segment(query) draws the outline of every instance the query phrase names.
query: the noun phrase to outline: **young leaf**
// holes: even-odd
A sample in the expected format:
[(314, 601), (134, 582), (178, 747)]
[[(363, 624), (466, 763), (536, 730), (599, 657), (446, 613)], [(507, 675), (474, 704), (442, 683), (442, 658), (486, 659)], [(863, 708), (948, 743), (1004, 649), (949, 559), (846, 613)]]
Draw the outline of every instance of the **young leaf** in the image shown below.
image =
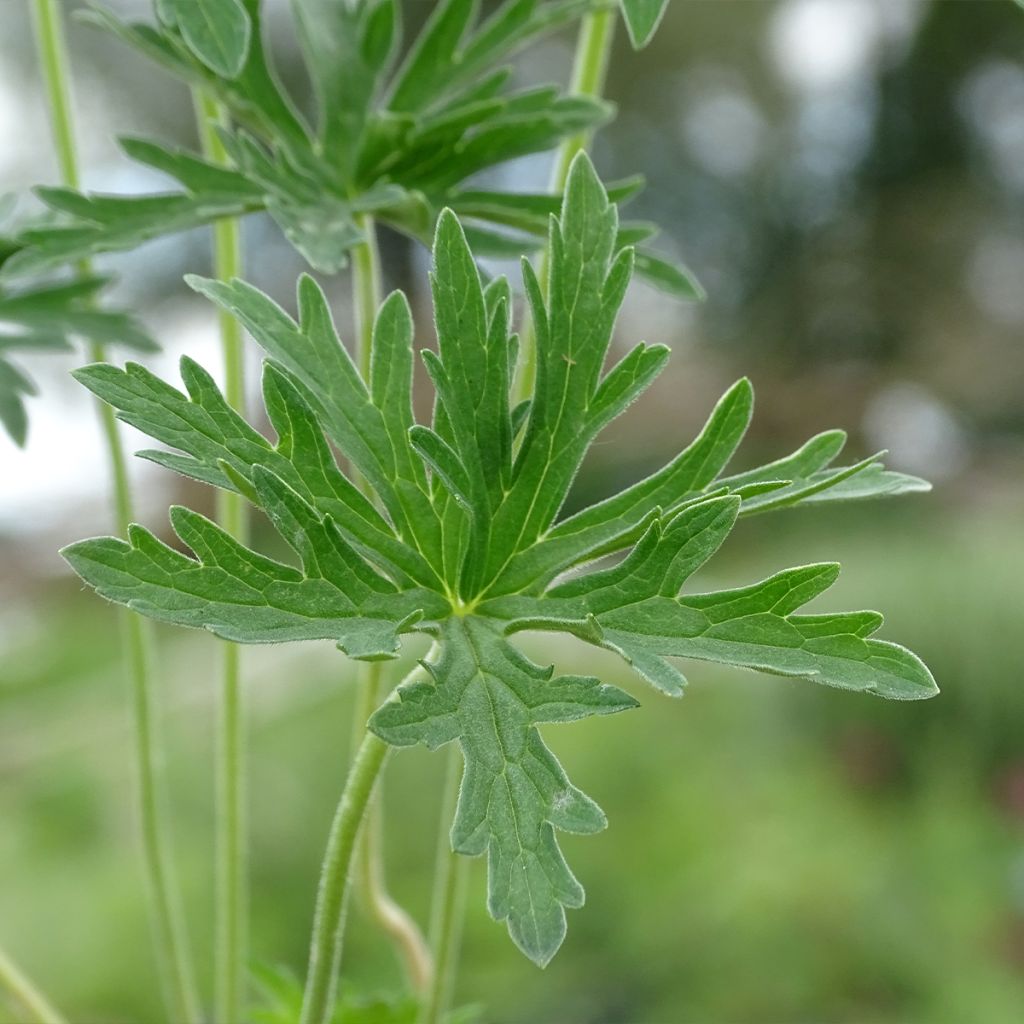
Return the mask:
[[(464, 229), (450, 210), (438, 218), (431, 278), (438, 348), (422, 353), (436, 396), (430, 423), (416, 423), (412, 412), (413, 330), (407, 302), (396, 294), (383, 303), (374, 328), (369, 380), (364, 380), (334, 331), (324, 296), (309, 278), (300, 282), (298, 321), (243, 282), (192, 282), (244, 324), (273, 358), (264, 374), (264, 402), (278, 441), (272, 444), (231, 410), (208, 376), (188, 361), (182, 364), (187, 396), (138, 368), (87, 367), (78, 377), (136, 427), (178, 450), (145, 455), (221, 488), (235, 488), (264, 510), (299, 562), (289, 566), (241, 546), (194, 512), (172, 511), (174, 529), (196, 558), (168, 548), (137, 526), (125, 541), (107, 537), (70, 546), (65, 555), (83, 578), (103, 595), (159, 619), (196, 626), (245, 642), (329, 637), (356, 658), (392, 657), (404, 633), (418, 631), (435, 638), (427, 678), (403, 686), (371, 717), (370, 729), (395, 746), (459, 744), (466, 767), (451, 842), (461, 854), (488, 856), (488, 907), (528, 957), (544, 965), (565, 937), (565, 909), (582, 905), (584, 891), (560, 852), (555, 830), (589, 833), (604, 827), (604, 815), (570, 780), (541, 738), (538, 726), (624, 710), (636, 704), (630, 696), (589, 676), (557, 676), (524, 658), (511, 636), (527, 628), (559, 631), (620, 654), (641, 676), (668, 695), (681, 695), (686, 680), (672, 659), (714, 661), (897, 699), (923, 698), (937, 691), (928, 669), (906, 649), (874, 637), (883, 620), (874, 612), (807, 613), (800, 610), (834, 583), (839, 568), (831, 563), (786, 569), (749, 586), (708, 593), (692, 587), (694, 576), (722, 545), (740, 515), (835, 498), (865, 497), (911, 489), (916, 484), (880, 469), (876, 458), (832, 469), (846, 438), (833, 430), (768, 466), (724, 476), (753, 415), (753, 389), (742, 379), (719, 401), (701, 434), (662, 470), (587, 509), (558, 519), (575, 475), (597, 433), (641, 394), (668, 359), (664, 347), (639, 345), (611, 367), (605, 365), (615, 320), (633, 265), (632, 250), (620, 246), (617, 212), (585, 155), (574, 162), (562, 206), (550, 224), (550, 275), (546, 296), (530, 267), (525, 276), (537, 330), (538, 370), (533, 396), (513, 407), (510, 396), (517, 350), (507, 281), (483, 283)], [(369, 501), (338, 466), (325, 433), (375, 494)], [(622, 551), (618, 564), (593, 568), (596, 557)]]

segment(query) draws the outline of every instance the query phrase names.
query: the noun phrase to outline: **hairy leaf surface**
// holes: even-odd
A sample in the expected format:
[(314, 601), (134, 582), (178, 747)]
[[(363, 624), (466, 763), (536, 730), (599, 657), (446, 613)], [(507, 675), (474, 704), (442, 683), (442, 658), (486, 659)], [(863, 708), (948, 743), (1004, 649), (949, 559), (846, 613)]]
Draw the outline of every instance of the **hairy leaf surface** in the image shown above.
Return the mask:
[[(846, 437), (839, 430), (821, 433), (791, 455), (754, 469), (727, 472), (753, 415), (753, 388), (741, 379), (718, 401), (700, 435), (656, 473), (571, 516), (562, 511), (586, 452), (601, 430), (642, 394), (668, 359), (666, 347), (639, 345), (609, 366), (608, 353), (617, 314), (635, 262), (614, 206), (586, 157), (575, 161), (561, 207), (550, 224), (550, 278), (542, 284), (528, 263), (524, 269), (537, 335), (538, 373), (531, 398), (513, 405), (511, 394), (518, 349), (508, 281), (483, 282), (463, 225), (451, 210), (438, 216), (431, 278), (437, 346), (421, 352), (436, 397), (431, 418), (417, 423), (411, 401), (414, 367), (413, 321), (404, 296), (391, 295), (376, 316), (368, 380), (340, 342), (323, 294), (310, 278), (300, 281), (296, 319), (243, 281), (192, 283), (242, 322), (269, 354), (263, 382), (264, 404), (277, 441), (269, 440), (233, 412), (207, 374), (187, 359), (182, 365), (185, 394), (139, 367), (87, 366), (78, 378), (134, 425), (171, 449), (143, 455), (217, 487), (237, 490), (262, 509), (296, 556), (292, 565), (242, 546), (196, 513), (175, 509), (171, 525), (194, 557), (165, 545), (139, 526), (124, 540), (104, 537), (70, 546), (65, 557), (104, 596), (161, 620), (204, 628), (245, 643), (328, 637), (355, 658), (391, 658), (408, 631), (434, 638), (425, 678), (403, 686), (373, 715), (369, 727), (394, 746), (459, 744), (466, 767), (451, 841), (458, 852), (488, 857), (488, 908), (535, 963), (550, 961), (565, 936), (566, 909), (581, 906), (584, 892), (558, 847), (556, 832), (597, 832), (606, 822), (596, 803), (572, 784), (537, 728), (628, 709), (634, 698), (591, 677), (555, 675), (524, 658), (512, 635), (530, 628), (562, 632), (618, 654), (659, 691), (678, 697), (686, 681), (674, 660), (711, 661), (897, 699), (929, 697), (937, 691), (926, 666), (906, 649), (875, 637), (883, 621), (878, 613), (807, 610), (837, 579), (834, 563), (786, 568), (755, 584), (710, 592), (693, 581), (741, 517), (799, 505), (920, 490), (924, 482), (885, 471), (876, 457), (834, 468)], [(447, 47), (461, 38), (456, 4), (445, 5), (434, 30)], [(355, 486), (357, 477), (373, 491), (372, 501)], [(618, 552), (617, 564), (593, 563)]]

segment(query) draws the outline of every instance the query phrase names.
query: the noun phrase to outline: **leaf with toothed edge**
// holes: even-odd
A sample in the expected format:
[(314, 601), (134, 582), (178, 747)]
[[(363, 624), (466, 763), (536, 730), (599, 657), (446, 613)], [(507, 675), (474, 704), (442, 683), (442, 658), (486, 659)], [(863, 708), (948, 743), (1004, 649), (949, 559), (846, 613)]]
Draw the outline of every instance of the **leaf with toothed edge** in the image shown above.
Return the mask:
[(542, 284), (529, 264), (523, 268), (536, 328), (537, 381), (525, 402), (511, 399), (518, 349), (507, 281), (483, 281), (462, 223), (451, 210), (437, 218), (431, 279), (437, 346), (421, 353), (436, 399), (429, 422), (417, 422), (413, 409), (414, 331), (407, 300), (396, 292), (383, 303), (374, 324), (367, 380), (336, 334), (324, 294), (310, 278), (300, 280), (296, 319), (248, 284), (191, 279), (194, 286), (242, 323), (267, 353), (262, 398), (275, 439), (263, 436), (231, 409), (209, 375), (189, 359), (182, 362), (183, 393), (140, 367), (90, 366), (75, 375), (130, 423), (172, 450), (145, 451), (144, 457), (220, 488), (237, 491), (262, 509), (295, 554), (295, 565), (271, 559), (233, 540), (199, 514), (175, 508), (171, 525), (194, 557), (168, 547), (139, 526), (126, 539), (102, 538), (73, 545), (64, 552), (76, 571), (101, 594), (159, 620), (200, 627), (243, 642), (328, 638), (357, 659), (393, 658), (406, 632), (434, 637), (426, 678), (404, 686), (373, 715), (370, 727), (393, 746), (459, 744), (466, 769), (451, 837), (455, 851), (488, 859), (488, 907), (530, 959), (547, 964), (565, 936), (567, 910), (582, 905), (583, 890), (558, 847), (557, 831), (590, 833), (605, 827), (604, 814), (571, 781), (542, 739), (537, 727), (629, 709), (634, 698), (589, 676), (558, 676), (524, 658), (512, 635), (528, 629), (562, 632), (619, 655), (643, 678), (666, 695), (680, 696), (686, 681), (675, 659), (716, 662), (896, 699), (929, 698), (937, 689), (924, 663), (899, 645), (875, 638), (883, 620), (876, 612), (804, 612), (838, 577), (832, 563), (786, 568), (752, 585), (705, 593), (693, 581), (743, 515), (919, 490), (925, 483), (883, 469), (877, 456), (836, 468), (846, 437), (840, 430), (821, 433), (790, 455), (754, 469), (729, 469), (753, 415), (751, 383), (739, 380), (714, 407), (700, 435), (657, 472), (570, 516), (563, 512), (581, 464), (598, 434), (644, 392), (668, 360), (665, 346), (640, 344), (609, 366), (611, 334), (635, 261), (631, 246), (622, 247), (617, 211), (585, 155), (574, 161), (561, 208), (550, 224), (549, 279)]
[(425, 664), (432, 681), (412, 683), (400, 689), (396, 700), (385, 704), (371, 719), (371, 729), (388, 742), (400, 746), (422, 743), (433, 749), (450, 742), (459, 742), (466, 766), (451, 836), (453, 849), (468, 856), (486, 854), (488, 862), (488, 907), (494, 919), (507, 921), (511, 937), (526, 955), (542, 966), (547, 963), (561, 944), (566, 932), (565, 909), (583, 906), (584, 893), (557, 846), (555, 829), (588, 835), (606, 827), (606, 817), (592, 800), (574, 787), (536, 729), (538, 724), (574, 721), (592, 715), (609, 714), (636, 706), (634, 698), (591, 677), (559, 677), (530, 662), (504, 639), (501, 623), (475, 617), (451, 618), (441, 627), (439, 660)]

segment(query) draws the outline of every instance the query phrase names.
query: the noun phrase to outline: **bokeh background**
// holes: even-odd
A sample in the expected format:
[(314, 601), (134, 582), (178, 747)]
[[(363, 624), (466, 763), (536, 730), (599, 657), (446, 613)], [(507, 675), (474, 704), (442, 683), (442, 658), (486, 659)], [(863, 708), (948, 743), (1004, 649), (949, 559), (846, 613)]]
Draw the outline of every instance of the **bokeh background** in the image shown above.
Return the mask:
[[(883, 635), (910, 645), (928, 661), (944, 692), (934, 702), (904, 706), (695, 664), (687, 698), (671, 703), (638, 686), (618, 665), (567, 643), (531, 642), (531, 651), (569, 670), (600, 671), (644, 701), (633, 714), (547, 731), (574, 778), (606, 808), (612, 827), (599, 837), (565, 839), (566, 852), (589, 891), (561, 953), (544, 973), (525, 962), (483, 910), (484, 866), (475, 863), (459, 996), (495, 1024), (764, 1024), (768, 1022), (1001, 1023), (1024, 1019), (1024, 521), (1024, 13), (1006, 0), (675, 0), (651, 48), (638, 56), (619, 40), (608, 89), (620, 112), (594, 149), (607, 178), (643, 171), (650, 185), (632, 211), (665, 225), (664, 246), (692, 266), (711, 296), (703, 307), (686, 307), (637, 285), (619, 327), (619, 343), (665, 342), (675, 349), (670, 368), (644, 401), (609, 429), (584, 469), (575, 502), (604, 494), (660, 463), (690, 439), (722, 390), (741, 373), (753, 377), (759, 405), (742, 464), (787, 452), (819, 429), (846, 426), (854, 456), (888, 447), (892, 466), (933, 479), (933, 494), (859, 507), (788, 512), (740, 524), (706, 583), (746, 582), (788, 565), (834, 557), (845, 565), (828, 607), (879, 607), (888, 617)], [(41, 388), (25, 452), (0, 439), (0, 938), (75, 1020), (126, 1023), (155, 1019), (157, 998), (134, 830), (131, 741), (113, 611), (77, 585), (55, 553), (60, 544), (106, 530), (104, 462), (92, 411), (60, 356), (30, 363)], [(248, 650), (254, 958), (303, 969), (318, 864), (349, 752), (352, 667), (327, 645)], [(206, 965), (211, 947), (211, 753), (217, 640), (161, 630), (161, 695), (176, 843), (195, 951)], [(188, 92), (104, 35), (71, 26), (86, 184), (96, 189), (147, 192), (166, 184), (119, 156), (113, 136), (140, 132), (195, 143)], [(116, 298), (139, 309), (165, 348), (152, 364), (172, 378), (183, 350), (217, 371), (216, 330), (210, 309), (180, 284), (182, 272), (208, 270), (208, 236), (198, 231), (102, 263), (122, 277)], [(6, 0), (0, 37), (0, 190), (22, 194), (21, 213), (32, 213), (29, 186), (56, 181), (26, 4)], [(387, 779), (389, 869), (396, 894), (423, 920), (427, 910), (443, 758), (417, 750), (395, 757)], [(272, 226), (255, 217), (246, 223), (248, 277), (288, 304), (300, 264)], [(388, 990), (401, 978), (386, 946), (355, 912), (347, 963), (362, 989)], [(160, 530), (170, 500), (210, 509), (211, 495), (152, 467), (136, 466), (145, 523)], [(388, 284), (409, 289), (429, 344), (424, 253), (385, 237)], [(285, 0), (268, 0), (275, 49), (295, 89), (304, 91)], [(572, 38), (554, 40), (525, 59), (524, 77), (565, 75)], [(548, 162), (537, 158), (504, 169), (504, 185), (543, 188)], [(345, 280), (331, 282), (340, 324), (349, 324)], [(111, 6), (143, 14), (143, 0), (119, 0)], [(431, 5), (405, 4), (414, 23)]]

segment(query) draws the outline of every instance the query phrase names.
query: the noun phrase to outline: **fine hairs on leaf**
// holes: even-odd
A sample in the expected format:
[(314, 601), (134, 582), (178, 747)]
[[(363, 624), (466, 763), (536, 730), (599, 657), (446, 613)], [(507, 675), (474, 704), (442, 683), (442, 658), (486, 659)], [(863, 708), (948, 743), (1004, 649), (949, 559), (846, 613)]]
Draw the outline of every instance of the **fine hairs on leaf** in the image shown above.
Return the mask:
[[(545, 236), (548, 198), (466, 188), (469, 178), (515, 158), (545, 151), (608, 120), (614, 110), (603, 99), (565, 94), (558, 85), (513, 86), (514, 61), (522, 50), (602, 6), (603, 0), (505, 0), (483, 17), (479, 0), (439, 0), (416, 39), (403, 41), (400, 0), (293, 0), (296, 33), (318, 108), (308, 121), (280, 82), (263, 39), (261, 0), (156, 0), (156, 24), (128, 23), (104, 6), (92, 6), (86, 17), (183, 81), (215, 99), (229, 119), (217, 129), (230, 162), (228, 168), (152, 139), (121, 138), (126, 156), (175, 180), (178, 190), (144, 196), (85, 194), (66, 188), (39, 188), (38, 195), (60, 218), (22, 232), (23, 250), (10, 260), (6, 274), (34, 273), (100, 253), (131, 248), (157, 236), (265, 209), (312, 268), (329, 273), (339, 270), (365, 235), (361, 220), (367, 215), (429, 245), (439, 212), (447, 206), (462, 214), (479, 256), (516, 256), (541, 247)], [(655, 286), (687, 300), (702, 297), (694, 276), (648, 249), (653, 230), (640, 230), (638, 269)], [(648, 38), (656, 23), (646, 2), (623, 6), (632, 31)], [(641, 229), (624, 225), (626, 236)]]
[[(375, 320), (370, 377), (365, 380), (336, 334), (325, 298), (309, 277), (300, 281), (297, 320), (242, 281), (191, 283), (241, 322), (266, 352), (262, 396), (276, 440), (267, 440), (230, 408), (209, 376), (191, 360), (182, 361), (183, 393), (140, 367), (89, 366), (77, 378), (130, 423), (167, 447), (142, 454), (185, 475), (240, 494), (262, 509), (294, 554), (288, 563), (259, 554), (193, 511), (172, 509), (171, 525), (192, 556), (170, 547), (139, 525), (125, 538), (88, 539), (64, 549), (66, 560), (100, 595), (162, 621), (199, 627), (247, 644), (328, 637), (354, 659), (393, 658), (406, 634), (423, 632), (435, 640), (425, 676), (402, 686), (370, 719), (372, 732), (393, 746), (458, 744), (466, 766), (450, 838), (456, 852), (488, 859), (488, 908), (526, 955), (543, 966), (566, 936), (566, 909), (582, 906), (584, 891), (559, 848), (557, 832), (592, 833), (606, 827), (605, 814), (568, 778), (538, 728), (634, 708), (635, 698), (591, 676), (558, 675), (526, 658), (513, 635), (533, 628), (562, 632), (617, 654), (663, 695), (679, 696), (686, 682), (674, 659), (716, 662), (896, 699), (922, 699), (938, 692), (928, 669), (911, 651), (874, 636), (883, 622), (877, 612), (803, 612), (839, 575), (834, 563), (787, 568), (748, 586), (708, 593), (694, 578), (724, 542), (739, 517), (804, 504), (867, 498), (923, 489), (923, 481), (884, 470), (877, 457), (835, 468), (843, 433), (822, 433), (793, 454), (758, 469), (726, 473), (752, 416), (752, 388), (741, 380), (718, 402), (701, 434), (660, 471), (567, 518), (561, 510), (589, 446), (651, 383), (669, 358), (665, 347), (640, 345), (608, 367), (609, 340), (636, 260), (632, 247), (622, 245), (617, 209), (584, 154), (574, 161), (564, 199), (549, 226), (549, 278), (543, 288), (529, 262), (522, 267), (537, 338), (537, 380), (527, 406), (514, 408), (510, 396), (517, 346), (507, 281), (483, 282), (458, 216), (446, 210), (438, 217), (431, 278), (438, 347), (421, 353), (436, 396), (430, 423), (415, 423), (410, 397), (414, 370), (413, 322), (402, 294), (389, 295)], [(353, 484), (353, 472), (373, 490), (372, 502)]]

